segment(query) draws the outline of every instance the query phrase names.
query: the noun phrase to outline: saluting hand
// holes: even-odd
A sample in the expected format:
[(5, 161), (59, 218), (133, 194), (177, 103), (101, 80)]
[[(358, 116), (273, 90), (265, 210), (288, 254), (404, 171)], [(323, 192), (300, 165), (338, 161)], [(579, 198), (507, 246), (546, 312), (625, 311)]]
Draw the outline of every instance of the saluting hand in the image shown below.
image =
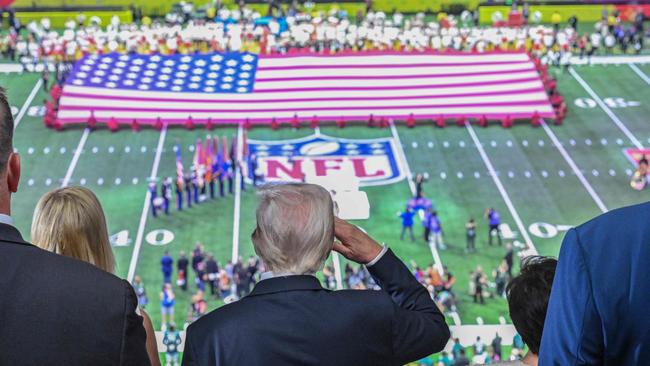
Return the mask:
[(334, 244), (333, 249), (349, 260), (362, 264), (366, 264), (370, 262), (380, 254), (383, 248), (382, 246), (356, 226), (345, 221), (335, 217), (335, 232), (336, 240)]

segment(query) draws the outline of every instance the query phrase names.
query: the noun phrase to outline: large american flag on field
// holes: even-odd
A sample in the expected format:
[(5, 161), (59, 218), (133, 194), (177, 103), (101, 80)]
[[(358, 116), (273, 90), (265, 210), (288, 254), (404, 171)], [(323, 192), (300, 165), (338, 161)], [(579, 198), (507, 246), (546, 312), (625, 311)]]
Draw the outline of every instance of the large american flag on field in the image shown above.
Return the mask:
[(130, 123), (134, 119), (143, 124), (152, 123), (159, 117), (166, 123), (184, 123), (190, 115), (195, 123), (206, 122), (209, 118), (215, 123), (239, 123), (248, 119), (251, 123), (268, 123), (274, 118), (279, 122), (290, 121), (297, 117), (302, 120), (367, 120), (369, 116), (405, 119), (412, 115), (416, 118), (476, 118), (482, 116), (489, 118), (530, 118), (536, 111), (542, 117), (553, 117), (554, 113), (534, 64), (525, 53), (448, 54), (444, 53), (421, 54), (407, 53), (367, 53), (325, 56), (312, 55), (262, 56), (254, 54), (233, 52), (189, 55), (167, 55), (109, 54), (88, 56), (77, 62), (63, 89), (58, 118), (63, 123), (84, 123), (93, 114), (97, 121), (105, 122), (112, 118), (121, 123)]

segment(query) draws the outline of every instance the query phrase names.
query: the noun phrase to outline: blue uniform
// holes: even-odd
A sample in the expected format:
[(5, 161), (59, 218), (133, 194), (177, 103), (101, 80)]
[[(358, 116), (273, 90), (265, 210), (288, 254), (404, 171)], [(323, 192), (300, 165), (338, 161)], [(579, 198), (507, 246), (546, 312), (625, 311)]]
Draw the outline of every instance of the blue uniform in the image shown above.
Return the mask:
[(164, 279), (164, 283), (171, 283), (171, 277), (173, 269), (173, 259), (168, 255), (164, 255), (161, 259), (161, 268), (163, 275)]

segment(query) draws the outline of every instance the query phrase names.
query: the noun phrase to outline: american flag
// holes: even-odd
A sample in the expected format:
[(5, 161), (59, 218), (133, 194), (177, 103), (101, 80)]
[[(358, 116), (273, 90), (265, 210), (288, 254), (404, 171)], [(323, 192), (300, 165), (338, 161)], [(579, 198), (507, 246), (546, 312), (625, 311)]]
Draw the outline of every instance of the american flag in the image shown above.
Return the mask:
[(483, 116), (490, 118), (529, 118), (536, 112), (542, 117), (553, 117), (554, 113), (534, 64), (525, 53), (437, 53), (425, 54), (403, 53), (369, 53), (334, 55), (305, 55), (261, 56), (249, 53), (230, 52), (189, 55), (164, 55), (112, 54), (88, 56), (77, 62), (63, 89), (58, 118), (63, 123), (85, 123), (92, 114), (102, 123), (114, 118), (121, 123), (131, 123), (134, 118), (141, 123), (153, 123), (159, 118), (166, 123), (183, 123), (191, 116), (194, 123), (205, 123), (209, 118), (214, 123), (240, 123), (248, 119), (251, 123), (268, 123), (275, 119), (279, 122), (302, 120), (366, 120), (371, 116), (397, 119), (416, 118), (475, 118)]

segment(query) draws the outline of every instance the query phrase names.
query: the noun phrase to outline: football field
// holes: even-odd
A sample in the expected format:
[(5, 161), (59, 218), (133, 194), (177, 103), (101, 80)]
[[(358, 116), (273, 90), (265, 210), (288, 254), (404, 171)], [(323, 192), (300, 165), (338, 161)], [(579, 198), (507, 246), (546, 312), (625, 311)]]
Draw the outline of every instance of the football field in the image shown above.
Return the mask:
[[(284, 125), (278, 130), (256, 126), (247, 133), (249, 140), (288, 144), (316, 133), (343, 141), (385, 138), (391, 139), (400, 179), (362, 188), (368, 195), (371, 208), (370, 219), (358, 223), (376, 239), (386, 243), (408, 264), (413, 259), (421, 268), (431, 264), (447, 266), (456, 277), (457, 315), (447, 317), (450, 325), (492, 324), (509, 323), (506, 301), (501, 298), (486, 299), (486, 305), (474, 304), (468, 290), (470, 272), (480, 264), (489, 276), (505, 255), (505, 247), (487, 246), (488, 226), (483, 214), (487, 207), (493, 207), (501, 214), (506, 242), (515, 242), (518, 249), (527, 246), (529, 252), (557, 256), (564, 233), (570, 228), (608, 210), (649, 200), (650, 190), (636, 191), (630, 188), (630, 177), (635, 168), (626, 150), (650, 147), (650, 64), (577, 66), (566, 72), (552, 68), (570, 111), (562, 126), (555, 126), (550, 122), (535, 129), (523, 121), (508, 130), (495, 123), (486, 128), (473, 125), (438, 128), (429, 120), (409, 129), (401, 121), (387, 128), (369, 128), (362, 122), (341, 128), (325, 124), (316, 132), (305, 125), (297, 130)], [(256, 195), (252, 186), (179, 212), (173, 199), (171, 213), (154, 218), (149, 211), (147, 181), (176, 175), (175, 145), (180, 144), (185, 168), (191, 165), (196, 140), (210, 135), (227, 136), (229, 141), (240, 132), (235, 126), (188, 130), (178, 127), (164, 128), (160, 131), (146, 128), (137, 133), (127, 129), (112, 133), (104, 128), (92, 131), (79, 127), (68, 127), (61, 132), (45, 129), (42, 120), (42, 105), (46, 95), (40, 88), (40, 74), (0, 74), (0, 84), (7, 89), (16, 122), (15, 148), (21, 154), (23, 171), (19, 193), (14, 196), (12, 215), (24, 236), (28, 239), (33, 209), (40, 196), (54, 188), (67, 185), (85, 185), (97, 194), (105, 210), (118, 264), (117, 275), (131, 279), (135, 274), (142, 277), (151, 303), (147, 308), (156, 328), (160, 330), (160, 310), (158, 296), (162, 282), (159, 260), (166, 249), (176, 258), (182, 249), (188, 254), (199, 241), (223, 264), (233, 257), (254, 255), (250, 235), (255, 226)], [(424, 186), (425, 195), (432, 200), (442, 222), (447, 250), (438, 250), (428, 246), (421, 238), (421, 226), (416, 222), (416, 241), (400, 240), (400, 222), (397, 216), (413, 193), (412, 175), (426, 172), (429, 177)], [(465, 253), (465, 224), (471, 216), (478, 221), (477, 253)], [(190, 294), (177, 290), (176, 323), (183, 323), (189, 308)], [(220, 301), (210, 299), (207, 304), (212, 308), (222, 305)]]

